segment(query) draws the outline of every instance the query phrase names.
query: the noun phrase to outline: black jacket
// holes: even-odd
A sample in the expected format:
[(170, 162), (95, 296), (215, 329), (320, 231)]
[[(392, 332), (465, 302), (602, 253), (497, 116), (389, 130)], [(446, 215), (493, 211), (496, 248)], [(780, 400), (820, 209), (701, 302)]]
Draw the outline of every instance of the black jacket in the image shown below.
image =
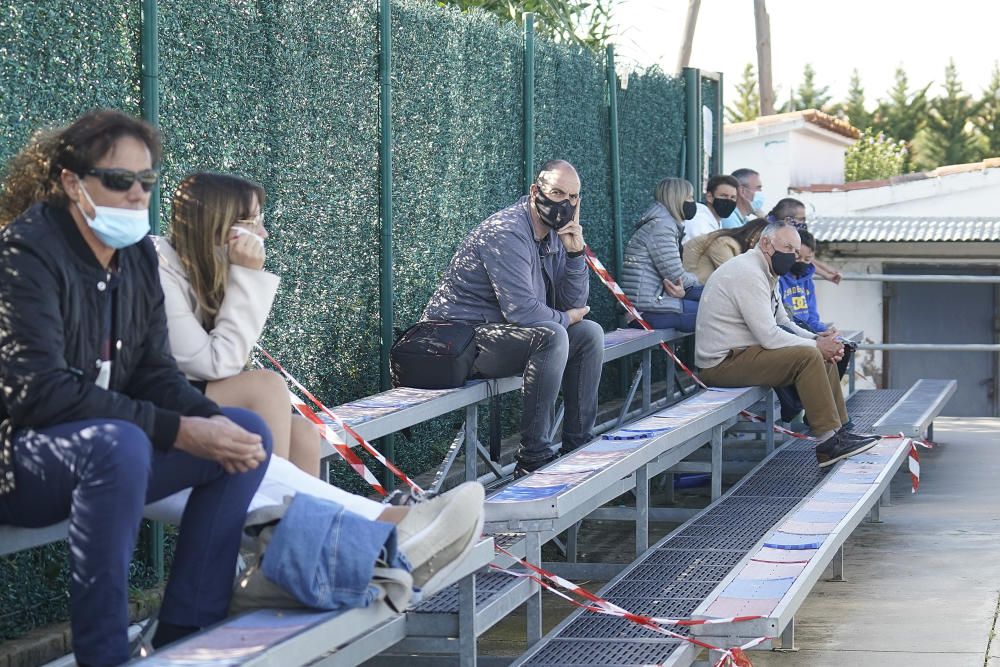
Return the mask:
[(219, 408), (188, 383), (171, 356), (156, 253), (149, 236), (137, 244), (117, 251), (118, 283), (115, 300), (112, 371), (108, 390), (96, 386), (108, 293), (108, 275), (92, 253), (67, 210), (47, 204), (35, 204), (0, 233), (0, 420), (7, 420), (0, 462), (0, 494), (11, 480), (9, 432), (18, 428), (47, 426), (85, 419), (118, 419), (134, 423), (144, 431), (157, 449), (169, 449), (176, 438), (181, 416), (212, 416), (220, 413)]

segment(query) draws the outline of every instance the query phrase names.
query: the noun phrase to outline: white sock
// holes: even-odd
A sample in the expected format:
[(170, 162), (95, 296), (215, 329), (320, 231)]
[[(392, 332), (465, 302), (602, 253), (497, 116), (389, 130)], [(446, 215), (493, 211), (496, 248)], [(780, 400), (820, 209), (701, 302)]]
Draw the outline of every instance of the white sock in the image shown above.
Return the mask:
[(825, 433), (815, 436), (817, 440), (817, 444), (821, 444), (827, 440), (831, 437), (836, 434), (837, 431), (831, 430)]

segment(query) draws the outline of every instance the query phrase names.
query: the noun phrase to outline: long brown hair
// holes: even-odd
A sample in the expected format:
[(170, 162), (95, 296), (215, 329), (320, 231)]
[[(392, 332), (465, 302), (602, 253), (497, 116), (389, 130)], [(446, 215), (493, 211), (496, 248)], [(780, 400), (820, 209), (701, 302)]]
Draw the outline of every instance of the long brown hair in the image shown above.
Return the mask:
[(751, 248), (755, 247), (763, 230), (769, 223), (767, 219), (762, 218), (750, 221), (741, 226), (736, 228), (717, 230), (711, 233), (713, 241), (719, 238), (726, 237), (734, 239), (738, 242), (741, 248), (741, 252), (745, 252)]
[(162, 149), (158, 132), (146, 122), (116, 110), (100, 109), (88, 112), (66, 127), (41, 130), (35, 133), (24, 148), (10, 160), (6, 166), (0, 191), (0, 227), (6, 226), (33, 204), (44, 201), (62, 207), (69, 206), (69, 201), (61, 185), (61, 171), (65, 169), (82, 176), (110, 151), (119, 138), (130, 136), (143, 142), (150, 151), (154, 168), (160, 163)]
[(171, 243), (177, 253), (202, 312), (202, 325), (211, 330), (224, 297), (228, 267), (227, 254), (216, 249), (226, 246), (231, 227), (236, 221), (250, 217), (254, 195), (262, 208), (265, 200), (265, 190), (258, 184), (235, 176), (205, 172), (188, 175), (178, 186), (173, 196), (170, 235)]

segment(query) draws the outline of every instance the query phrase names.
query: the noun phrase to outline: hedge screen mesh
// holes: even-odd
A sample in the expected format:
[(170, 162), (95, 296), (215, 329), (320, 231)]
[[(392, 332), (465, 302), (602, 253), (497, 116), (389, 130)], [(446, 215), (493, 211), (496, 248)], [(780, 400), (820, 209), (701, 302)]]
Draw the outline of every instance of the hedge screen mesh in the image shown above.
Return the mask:
[[(262, 344), (330, 406), (379, 391), (379, 47), (377, 2), (267, 0), (159, 0), (160, 120), (165, 142), (160, 230), (169, 234), (170, 196), (182, 177), (197, 170), (233, 172), (261, 183), (266, 188), (267, 267), (283, 280)], [(419, 0), (397, 0), (393, 5), (393, 313), (396, 329), (405, 329), (417, 319), (460, 239), (488, 214), (515, 201), (522, 193), (523, 46), (520, 28), (480, 12), (461, 13)], [(99, 5), (62, 0), (34, 3), (0, 0), (0, 162), (6, 163), (36, 128), (68, 122), (89, 108), (104, 106), (140, 113), (140, 3), (110, 0)], [(607, 73), (604, 55), (537, 39), (536, 49), (534, 169), (549, 158), (565, 158), (578, 167), (582, 182), (582, 219), (588, 244), (613, 268), (614, 243)], [(678, 174), (684, 131), (684, 81), (653, 71), (629, 76), (619, 89), (623, 239), (627, 240), (658, 179)], [(65, 615), (65, 546), (0, 559), (1, 639)], [(416, 429), (413, 441), (396, 449), (402, 468), (414, 475), (436, 464), (461, 416), (452, 416)], [(596, 278), (592, 283), (592, 317), (609, 329), (617, 325), (617, 309)], [(505, 435), (513, 432), (519, 403), (517, 395), (505, 397)], [(617, 365), (607, 367), (602, 396), (616, 393), (620, 378)], [(336, 481), (353, 490), (365, 491), (346, 468), (335, 463)], [(146, 583), (150, 573), (137, 563), (135, 585)], [(25, 571), (35, 572), (48, 583), (25, 580)]]

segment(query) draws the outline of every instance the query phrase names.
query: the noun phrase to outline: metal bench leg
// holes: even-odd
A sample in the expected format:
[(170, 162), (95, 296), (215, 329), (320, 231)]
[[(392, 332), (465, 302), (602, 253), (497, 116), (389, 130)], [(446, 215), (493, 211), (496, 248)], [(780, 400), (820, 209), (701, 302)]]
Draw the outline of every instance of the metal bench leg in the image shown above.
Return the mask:
[(851, 355), (847, 371), (849, 379), (848, 382), (848, 397), (856, 392), (856, 367), (857, 351)]
[[(532, 593), (526, 603), (526, 634), (527, 644), (529, 648), (538, 642), (542, 636), (542, 592), (540, 587), (536, 582), (531, 582)], [(537, 532), (531, 531), (526, 533), (526, 560), (536, 566), (541, 567), (541, 535)]]
[(927, 432), (926, 439), (929, 441), (933, 441), (934, 437), (934, 424), (930, 423), (927, 428)]
[(887, 507), (892, 505), (891, 494), (891, 486), (887, 486), (885, 491), (881, 497), (879, 504), (883, 507)]
[(674, 484), (675, 480), (675, 474), (672, 472), (666, 472), (663, 476), (664, 483), (663, 481), (664, 500), (666, 504), (673, 505), (675, 502), (675, 488)]
[(722, 492), (722, 474), (723, 452), (723, 429), (721, 425), (712, 428), (711, 447), (711, 498), (713, 502), (721, 496)]
[[(450, 446), (443, 462), (435, 474), (434, 481), (429, 490), (434, 493), (440, 493), (444, 483), (454, 464), (459, 452), (464, 450), (467, 457), (471, 454), (468, 449), (462, 447), (466, 440), (465, 424), (463, 424)], [(472, 457), (476, 456), (473, 452)]]
[(560, 432), (562, 427), (562, 423), (565, 415), (565, 405), (563, 401), (560, 401), (558, 407), (555, 417), (552, 424), (552, 428), (549, 434), (549, 443), (555, 443), (559, 438)]
[(666, 382), (665, 388), (666, 392), (667, 402), (669, 404), (673, 402), (672, 399), (675, 393), (676, 369), (674, 360), (667, 359)]
[(328, 483), (332, 483), (331, 476), (332, 471), (331, 462), (331, 457), (326, 457), (321, 460), (321, 479), (325, 480)]
[(767, 396), (765, 401), (767, 434), (766, 432), (766, 454), (771, 454), (775, 448), (775, 433), (774, 429), (775, 423), (774, 415), (775, 411), (775, 393), (772, 389), (767, 392)]
[(636, 557), (640, 557), (649, 547), (649, 475), (648, 466), (643, 466), (636, 471), (636, 518), (635, 523)]
[(845, 582), (847, 581), (844, 575), (844, 548), (842, 544), (839, 548), (832, 561), (832, 577), (826, 581), (835, 582)]
[(459, 658), (461, 667), (475, 667), (477, 662), (477, 648), (476, 644), (477, 636), (475, 605), (476, 595), (476, 576), (465, 577), (459, 584)]
[(880, 503), (876, 503), (872, 508), (870, 512), (869, 519), (869, 523), (882, 523), (880, 516)]
[(781, 635), (781, 648), (775, 650), (779, 652), (798, 652), (799, 649), (795, 646), (794, 640), (795, 636), (794, 627), (795, 621), (793, 617), (789, 622)]
[(466, 418), (464, 428), (465, 452), (465, 458), (466, 470), (465, 477), (466, 481), (475, 481), (478, 477), (477, 469), (478, 455), (478, 405), (474, 404), (466, 407)]
[(569, 527), (567, 532), (566, 551), (566, 557), (568, 562), (573, 563), (577, 562), (578, 552), (578, 538), (580, 526), (580, 522), (578, 522)]
[(646, 414), (650, 411), (651, 405), (651, 349), (646, 348), (642, 355), (641, 370), (642, 368), (642, 413)]
[(624, 422), (629, 411), (637, 390), (642, 380), (644, 374), (642, 365), (640, 365), (635, 374), (622, 407), (617, 421), (615, 425), (616, 428), (620, 427)]

